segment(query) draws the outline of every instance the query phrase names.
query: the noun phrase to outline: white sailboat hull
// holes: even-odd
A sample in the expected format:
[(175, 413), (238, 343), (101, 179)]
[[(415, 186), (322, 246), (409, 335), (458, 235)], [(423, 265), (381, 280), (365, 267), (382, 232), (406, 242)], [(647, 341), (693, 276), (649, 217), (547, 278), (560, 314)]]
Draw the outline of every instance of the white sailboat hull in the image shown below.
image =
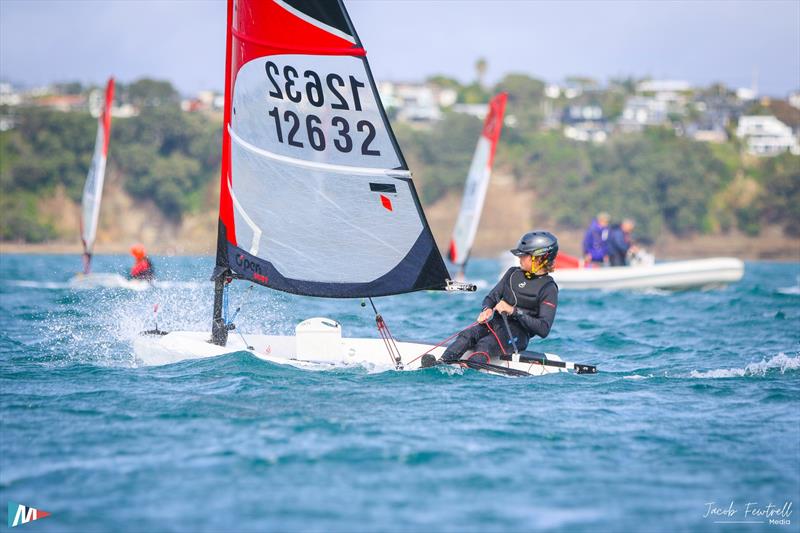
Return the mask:
[(555, 271), (552, 275), (560, 289), (654, 289), (677, 290), (700, 288), (704, 289), (717, 287), (740, 281), (744, 273), (744, 264), (740, 259), (721, 257), (706, 259), (668, 262), (649, 265), (600, 268), (562, 269)]
[[(299, 368), (317, 370), (357, 366), (378, 370), (394, 370), (396, 366), (383, 341), (376, 338), (340, 338), (321, 332), (291, 336), (269, 335), (244, 335), (246, 341), (232, 331), (225, 347), (210, 343), (210, 332), (178, 331), (161, 335), (141, 335), (134, 340), (134, 353), (138, 364), (149, 366), (164, 365), (187, 360), (208, 358), (238, 352), (247, 352), (260, 359), (274, 363), (291, 365)], [(397, 342), (403, 364), (402, 370), (418, 370), (421, 366), (421, 355), (428, 352), (439, 358), (446, 348), (428, 344), (412, 342)], [(525, 372), (534, 376), (567, 371), (566, 369), (523, 362), (491, 360), (492, 364)], [(548, 360), (561, 361), (559, 356), (546, 353)]]

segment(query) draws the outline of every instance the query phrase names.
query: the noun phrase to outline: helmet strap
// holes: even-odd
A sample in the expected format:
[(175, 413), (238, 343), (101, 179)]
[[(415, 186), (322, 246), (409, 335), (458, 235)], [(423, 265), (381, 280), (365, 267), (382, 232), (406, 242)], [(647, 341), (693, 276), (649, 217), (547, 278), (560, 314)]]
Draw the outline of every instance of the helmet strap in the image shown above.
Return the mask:
[(526, 277), (529, 279), (547, 272), (547, 261), (545, 256), (531, 256), (531, 266), (530, 271), (525, 273)]

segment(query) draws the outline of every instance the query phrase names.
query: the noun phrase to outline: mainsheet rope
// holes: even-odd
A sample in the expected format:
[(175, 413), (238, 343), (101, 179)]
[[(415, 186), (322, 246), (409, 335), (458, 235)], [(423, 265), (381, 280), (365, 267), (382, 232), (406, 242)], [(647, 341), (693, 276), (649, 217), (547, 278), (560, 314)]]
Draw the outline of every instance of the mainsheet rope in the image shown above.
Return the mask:
[[(440, 342), (410, 361), (409, 360), (409, 365), (429, 353), (436, 348), (444, 344), (455, 337), (478, 324), (480, 323), (476, 321), (466, 327)], [(507, 354), (497, 334), (490, 324), (491, 317), (484, 323), (497, 341), (503, 355)], [(478, 353), (485, 353), (483, 352), (475, 352)], [(487, 352), (487, 357), (490, 357)]]

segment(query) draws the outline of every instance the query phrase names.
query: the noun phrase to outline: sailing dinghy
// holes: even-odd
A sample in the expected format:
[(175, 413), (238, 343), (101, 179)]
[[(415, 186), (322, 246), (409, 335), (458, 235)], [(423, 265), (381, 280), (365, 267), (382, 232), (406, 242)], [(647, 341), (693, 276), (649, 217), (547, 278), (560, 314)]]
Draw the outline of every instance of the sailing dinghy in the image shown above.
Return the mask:
[(458, 268), (457, 279), (463, 279), (466, 266), (476, 235), (491, 175), (496, 149), (502, 129), (507, 98), (507, 93), (503, 92), (495, 96), (489, 103), (489, 108), (479, 140), (475, 150), (464, 189), (461, 206), (450, 243), (448, 255), (449, 261)]
[[(297, 324), (294, 336), (228, 334), (235, 327), (226, 309), (226, 287), (235, 280), (244, 280), (279, 291), (310, 296), (337, 298), (368, 298), (428, 290), (474, 290), (474, 286), (451, 281), (420, 204), (413, 181), (385, 113), (360, 40), (342, 2), (286, 0), (229, 0), (220, 203), (211, 332), (165, 332), (156, 330), (140, 335), (134, 342), (134, 354), (141, 364), (156, 365), (246, 351), (264, 360), (306, 368), (352, 365), (407, 370), (419, 368), (424, 352), (440, 356), (444, 348), (422, 343), (395, 342), (376, 309), (379, 338), (344, 338), (340, 323), (320, 316)], [(508, 360), (464, 361), (465, 365), (500, 374), (534, 375), (571, 370), (589, 371), (595, 367), (562, 362), (555, 354), (509, 354)]]
[(129, 280), (116, 273), (95, 273), (91, 271), (93, 250), (99, 219), (110, 135), (111, 119), (111, 109), (114, 91), (114, 77), (108, 79), (106, 86), (104, 104), (98, 119), (98, 126), (94, 151), (91, 164), (84, 187), (82, 198), (80, 231), (83, 248), (83, 272), (76, 275), (68, 282), (71, 288), (80, 289), (104, 287), (120, 287), (138, 290), (146, 289), (150, 284), (136, 280)]

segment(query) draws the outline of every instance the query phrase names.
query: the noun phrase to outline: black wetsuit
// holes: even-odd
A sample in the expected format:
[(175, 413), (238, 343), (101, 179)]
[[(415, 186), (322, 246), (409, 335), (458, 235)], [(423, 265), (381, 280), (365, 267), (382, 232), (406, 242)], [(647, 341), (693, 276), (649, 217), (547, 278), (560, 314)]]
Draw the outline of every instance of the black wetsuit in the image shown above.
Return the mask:
[[(537, 335), (542, 338), (548, 335), (556, 314), (558, 299), (558, 288), (552, 277), (548, 275), (539, 276), (528, 279), (523, 271), (516, 266), (506, 272), (500, 281), (483, 300), (483, 309), (491, 309), (501, 300), (515, 307), (514, 313), (508, 316), (509, 328), (519, 350), (524, 350), (533, 336)], [(456, 360), (468, 350), (472, 349), (476, 352), (486, 352), (489, 357), (499, 357), (504, 352), (513, 353), (514, 347), (507, 333), (501, 316), (497, 312), (488, 323), (494, 333), (484, 324), (478, 324), (460, 333), (456, 339), (445, 352), (441, 360), (448, 361)], [(503, 351), (498, 343), (498, 337), (503, 346)]]

